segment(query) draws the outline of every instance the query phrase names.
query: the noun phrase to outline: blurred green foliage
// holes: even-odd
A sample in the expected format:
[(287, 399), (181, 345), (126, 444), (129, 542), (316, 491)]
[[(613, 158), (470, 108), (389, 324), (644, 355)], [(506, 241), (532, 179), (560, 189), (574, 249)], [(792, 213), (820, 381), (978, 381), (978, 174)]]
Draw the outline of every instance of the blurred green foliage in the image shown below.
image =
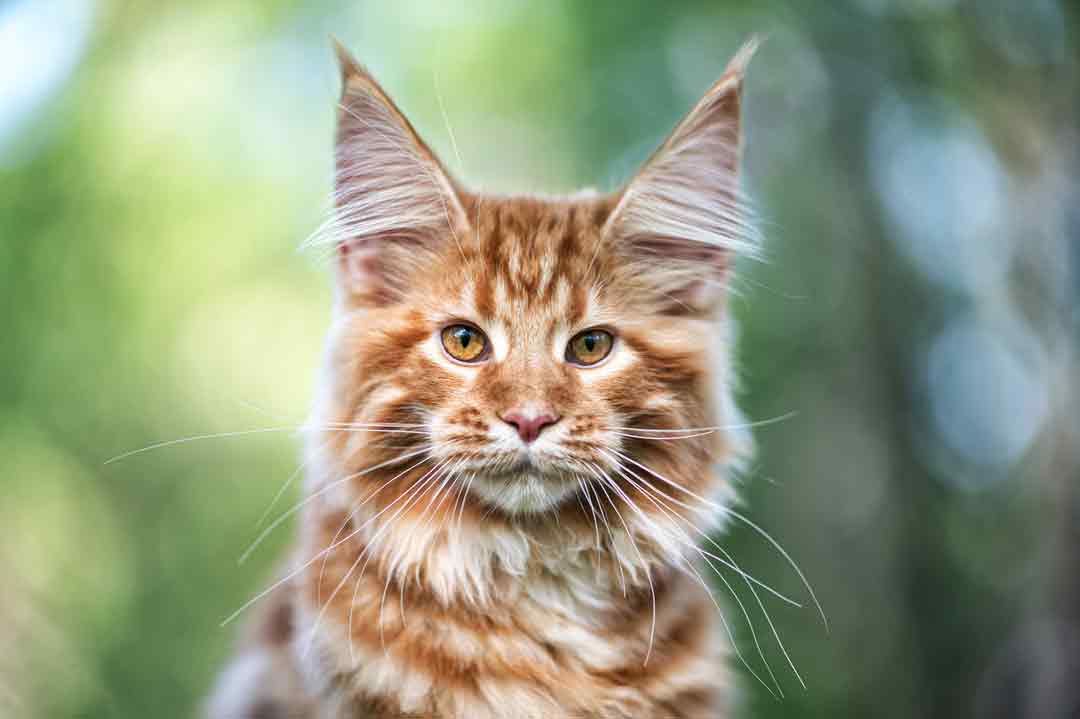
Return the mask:
[[(746, 180), (760, 213), (768, 261), (741, 266), (733, 306), (742, 327), (743, 404), (754, 420), (797, 413), (757, 431), (760, 459), (741, 485), (748, 513), (789, 549), (817, 588), (831, 623), (826, 632), (810, 608), (769, 607), (807, 688), (800, 688), (775, 643), (765, 650), (787, 693), (780, 702), (744, 675), (743, 717), (1052, 716), (1070, 700), (1052, 693), (1080, 676), (1080, 652), (1054, 654), (1065, 636), (1079, 637), (1075, 528), (1080, 523), (1075, 356), (1078, 296), (1078, 13), (1071, 3), (956, 0), (798, 2), (375, 2), (12, 0), (1, 4), (0, 85), (0, 433), (4, 588), (0, 588), (0, 715), (181, 718), (192, 714), (227, 655), (233, 630), (218, 623), (262, 586), (291, 536), (285, 525), (244, 565), (236, 564), (267, 505), (298, 464), (294, 428), (304, 417), (328, 313), (328, 284), (319, 260), (295, 251), (326, 214), (337, 76), (326, 36), (335, 33), (369, 65), (459, 176), (488, 189), (556, 192), (590, 184), (609, 189), (628, 176), (753, 32), (768, 36), (748, 79)], [(745, 568), (791, 594), (798, 580), (762, 537), (737, 526), (725, 541)], [(105, 464), (116, 455), (163, 440), (258, 428), (271, 431), (174, 444)], [(732, 612), (740, 646), (753, 661), (746, 623)], [(295, 481), (278, 507), (298, 499)]]

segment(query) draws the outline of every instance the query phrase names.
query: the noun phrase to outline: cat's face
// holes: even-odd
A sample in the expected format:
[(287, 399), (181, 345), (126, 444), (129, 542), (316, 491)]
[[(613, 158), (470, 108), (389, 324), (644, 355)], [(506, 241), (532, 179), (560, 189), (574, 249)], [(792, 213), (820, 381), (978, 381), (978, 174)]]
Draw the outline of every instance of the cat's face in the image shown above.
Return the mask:
[[(595, 482), (597, 473), (612, 473), (624, 451), (640, 455), (634, 441), (645, 431), (698, 427), (708, 424), (709, 327), (699, 315), (671, 315), (623, 265), (623, 259), (601, 244), (601, 232), (612, 205), (602, 198), (559, 202), (469, 198), (470, 232), (448, 237), (426, 271), (415, 273), (398, 297), (388, 304), (356, 308), (346, 316), (338, 350), (343, 367), (355, 367), (357, 375), (345, 382), (360, 389), (348, 405), (353, 423), (410, 427), (409, 446), (429, 441), (432, 456), (473, 479), (469, 490), (478, 498), (508, 512), (539, 511), (553, 507), (579, 491), (581, 482)], [(681, 441), (700, 450), (706, 436)]]
[[(711, 463), (723, 457), (725, 434), (708, 428), (727, 418), (726, 350), (715, 330), (732, 249), (741, 241), (742, 222), (735, 191), (739, 66), (731, 70), (627, 188), (611, 196), (585, 194), (561, 200), (476, 196), (459, 188), (372, 78), (346, 58), (338, 150), (338, 214), (330, 236), (338, 252), (338, 310), (328, 360), (328, 421), (342, 429), (333, 447), (342, 471), (358, 474), (364, 486), (397, 480), (402, 491), (419, 486), (437, 502), (439, 487), (455, 500), (511, 515), (552, 512), (613, 491), (636, 497), (667, 480), (703, 492)], [(387, 466), (368, 476), (367, 467)]]

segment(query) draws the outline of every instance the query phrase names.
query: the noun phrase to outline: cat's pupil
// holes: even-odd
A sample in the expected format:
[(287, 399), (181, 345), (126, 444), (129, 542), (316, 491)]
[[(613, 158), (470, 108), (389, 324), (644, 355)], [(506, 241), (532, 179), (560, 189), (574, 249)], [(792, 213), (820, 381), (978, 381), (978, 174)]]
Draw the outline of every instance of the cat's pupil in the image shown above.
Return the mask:
[(466, 329), (462, 329), (457, 332), (459, 342), (463, 348), (467, 348), (471, 340), (471, 332)]
[(584, 343), (587, 351), (592, 352), (596, 344), (596, 340), (595, 336), (591, 335), (587, 335), (584, 339)]

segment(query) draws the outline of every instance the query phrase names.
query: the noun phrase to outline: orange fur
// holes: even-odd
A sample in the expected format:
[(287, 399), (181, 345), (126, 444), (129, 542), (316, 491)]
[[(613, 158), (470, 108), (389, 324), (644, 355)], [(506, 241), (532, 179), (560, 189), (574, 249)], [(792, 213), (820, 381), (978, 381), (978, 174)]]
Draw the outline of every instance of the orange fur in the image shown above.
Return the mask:
[[(211, 704), (211, 716), (554, 718), (713, 717), (724, 714), (730, 687), (715, 607), (695, 570), (696, 542), (714, 526), (728, 490), (727, 469), (748, 450), (730, 394), (729, 345), (722, 296), (733, 254), (748, 241), (737, 184), (741, 78), (751, 50), (746, 50), (623, 191), (611, 196), (585, 194), (563, 199), (477, 195), (455, 182), (377, 82), (341, 50), (344, 91), (339, 111), (337, 211), (321, 237), (338, 251), (336, 308), (310, 431), (308, 493), (296, 561)], [(487, 353), (476, 365), (455, 361), (441, 348), (440, 330), (462, 322), (482, 333)], [(581, 367), (564, 357), (568, 340), (587, 329), (603, 329), (615, 338), (610, 355), (594, 367)], [(553, 420), (527, 440), (506, 417), (536, 411)], [(253, 686), (289, 687), (289, 696)]]

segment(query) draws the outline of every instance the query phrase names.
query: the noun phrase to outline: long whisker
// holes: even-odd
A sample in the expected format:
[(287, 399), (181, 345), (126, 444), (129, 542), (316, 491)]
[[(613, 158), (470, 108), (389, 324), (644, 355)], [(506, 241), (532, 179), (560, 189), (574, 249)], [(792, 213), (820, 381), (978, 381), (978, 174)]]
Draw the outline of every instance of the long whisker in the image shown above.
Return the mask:
[[(449, 490), (453, 485), (457, 478), (456, 472), (464, 465), (469, 458), (469, 455), (461, 458), (445, 473), (434, 494), (429, 498), (428, 503), (418, 520), (418, 524), (422, 524), (428, 515), (429, 510), (436, 514), (450, 493)], [(442, 498), (437, 505), (433, 505), (435, 501), (442, 494)]]
[[(383, 483), (373, 492), (368, 495), (359, 503), (354, 506), (344, 518), (342, 522), (331, 541), (331, 543), (336, 542), (338, 538), (355, 515), (356, 511), (395, 480), (399, 478), (415, 467), (411, 467), (401, 473)], [(317, 604), (321, 604), (321, 591), (327, 562), (329, 555), (324, 556), (321, 565), (317, 585)], [(429, 450), (434, 445), (427, 445)], [(422, 461), (414, 466), (418, 466), (424, 462)], [(432, 458), (428, 457), (424, 461)], [(433, 467), (430, 471), (435, 471)]]
[[(760, 644), (755, 627), (741, 598), (728, 581), (713, 564), (711, 559), (695, 544), (689, 540), (684, 531), (680, 529), (677, 521), (678, 515), (665, 507), (662, 499), (654, 500), (646, 486), (637, 484), (626, 474), (617, 468), (618, 473), (633, 486), (643, 493), (646, 498), (674, 523), (674, 531), (678, 532), (676, 537), (698, 552), (723, 583), (737, 603), (749, 629), (757, 651), (771, 678), (780, 697), (784, 696), (783, 692), (767, 659)], [(640, 517), (654, 527), (657, 532), (665, 532), (650, 519), (619, 489), (626, 503), (637, 511)], [(753, 586), (746, 577), (746, 573), (741, 570), (727, 552), (721, 548), (725, 555), (729, 557), (731, 564), (742, 576), (753, 593)], [(687, 524), (696, 528), (689, 520), (684, 520)]]
[(365, 529), (367, 525), (375, 520), (394, 505), (402, 496), (398, 497), (377, 514), (370, 518), (350, 533), (321, 550), (312, 557), (261, 592), (251, 598), (221, 622), (221, 626), (226, 626), (238, 617), (242, 613), (286, 582), (290, 581), (304, 571), (314, 563), (354, 537)]
[(463, 521), (463, 517), (467, 500), (474, 480), (476, 476), (475, 474), (469, 474), (468, 479), (461, 493), (461, 497), (460, 506), (457, 513), (457, 525), (460, 530)]
[[(681, 519), (721, 553), (728, 560), (722, 564), (733, 569), (739, 574), (748, 587), (767, 623), (777, 644), (796, 678), (805, 690), (806, 685), (785, 646), (775, 626), (767, 609), (753, 584), (751, 575), (744, 572), (729, 552), (713, 538), (692, 522), (672, 512), (672, 516)], [(708, 551), (698, 549), (702, 557), (727, 586), (726, 580), (713, 565), (713, 561), (720, 561)], [(654, 491), (663, 494), (660, 490), (652, 489), (642, 480), (641, 488), (647, 495)], [(747, 616), (748, 623), (756, 645), (758, 643), (755, 631)], [(775, 680), (771, 667), (766, 660), (766, 667)], [(777, 690), (783, 695), (778, 685)], [(732, 589), (728, 589), (737, 597)]]
[[(443, 518), (440, 528), (440, 532), (446, 532), (446, 542), (452, 541), (449, 530), (453, 527), (455, 509), (460, 498), (462, 512), (464, 510), (467, 488), (464, 476), (457, 473), (476, 453), (469, 453), (464, 455), (458, 463), (451, 471), (451, 478), (450, 485), (448, 490), (435, 508), (434, 512), (438, 513), (447, 498), (453, 495), (456, 490), (460, 496), (454, 499), (450, 506), (450, 510)], [(408, 581), (407, 576), (403, 581), (399, 581), (399, 605), (402, 624), (405, 625), (405, 588)], [(468, 483), (471, 484), (472, 477), (470, 474)], [(461, 518), (459, 514), (458, 520), (459, 528)]]
[[(415, 503), (415, 499), (421, 496), (424, 488), (429, 486), (438, 468), (445, 465), (445, 460), (434, 467), (413, 485), (411, 489), (404, 492), (378, 513), (364, 522), (357, 531), (369, 524), (383, 514), (404, 497), (409, 497), (377, 531), (370, 541), (366, 543), (363, 549), (327, 599), (322, 605), (312, 626), (306, 646), (302, 654), (306, 656), (311, 647), (325, 611), (356, 569), (362, 558), (364, 562), (360, 576), (362, 577), (371, 556), (370, 551), (384, 533), (391, 527), (394, 520), (404, 511)], [(349, 630), (351, 635), (351, 620), (355, 602), (350, 603), (349, 624)], [(351, 642), (350, 652), (354, 651)], [(355, 587), (359, 587), (359, 578)]]
[(683, 428), (650, 428), (612, 425), (608, 425), (605, 429), (613, 431), (618, 431), (634, 433), (646, 435), (680, 435), (689, 433), (710, 432), (722, 431), (724, 427), (711, 426), (707, 427)]
[[(689, 545), (704, 556), (709, 556), (746, 579), (756, 584), (777, 598), (792, 606), (801, 608), (802, 604), (780, 592), (774, 588), (741, 570), (738, 566), (699, 547), (688, 538)], [(651, 492), (658, 493), (666, 500), (674, 503), (686, 509), (693, 511), (697, 509), (686, 504), (657, 488), (653, 487)], [(687, 522), (688, 525), (708, 541), (713, 542), (710, 537), (692, 522)], [(622, 467), (627, 472), (630, 468)], [(629, 482), (633, 485), (633, 481), (628, 478)], [(643, 481), (641, 486), (646, 486)]]
[[(745, 582), (766, 621), (775, 640), (790, 668), (804, 690), (807, 688), (806, 684), (784, 644), (776, 627), (756, 588), (748, 581), (744, 578)], [(730, 558), (730, 553), (722, 550), (723, 554)], [(711, 564), (710, 560), (706, 559), (707, 562)], [(730, 559), (734, 564), (734, 558)], [(755, 635), (755, 643), (758, 641)]]
[(423, 427), (427, 426), (424, 422), (388, 422), (384, 421), (380, 422), (338, 421), (336, 422), (326, 422), (321, 424), (328, 426), (386, 426), (409, 427)]
[[(705, 561), (728, 590), (729, 594), (735, 599), (745, 619), (758, 655), (762, 658), (765, 667), (780, 697), (784, 697), (783, 691), (770, 663), (765, 657), (755, 626), (743, 601), (726, 577), (713, 564), (713, 560), (705, 556)], [(772, 623), (752, 584), (746, 582), (747, 586), (758, 601), (760, 608), (772, 627)], [(784, 650), (786, 656), (797, 678), (802, 683), (801, 677)]]
[(636, 461), (625, 454), (613, 449), (609, 451), (623, 460), (639, 467), (658, 479), (700, 501), (715, 510), (733, 517), (743, 522), (768, 541), (781, 555), (797, 575), (817, 608), (827, 631), (828, 622), (822, 607), (811, 585), (805, 575), (791, 556), (783, 547), (762, 528), (735, 510), (718, 504), (706, 499), (658, 473), (654, 470)]
[(647, 434), (660, 433), (672, 433), (718, 431), (752, 428), (766, 426), (788, 420), (798, 415), (798, 411), (791, 411), (784, 414), (762, 420), (731, 424), (705, 427), (685, 428), (656, 428), (658, 429), (627, 426), (608, 425), (607, 429), (614, 430), (621, 430)]
[[(612, 554), (617, 556), (617, 544), (610, 523), (607, 518), (607, 513), (600, 500), (600, 491), (603, 491), (605, 497), (614, 510), (614, 505), (603, 482), (594, 486), (593, 489), (596, 494), (597, 505), (601, 512), (604, 520), (604, 524), (608, 532)], [(615, 563), (619, 573), (624, 599), (628, 594), (627, 583), (621, 561), (617, 559)]]
[[(700, 548), (692, 542), (678, 526), (678, 522), (674, 522), (673, 530), (679, 534), (667, 536), (673, 536), (701, 554), (710, 568), (716, 573), (737, 603), (751, 633), (758, 654), (772, 679), (777, 692), (781, 698), (785, 696), (765, 655), (758, 639), (757, 633), (744, 604), (738, 594), (726, 579), (705, 555)], [(643, 485), (636, 484), (619, 468), (615, 468), (620, 475), (643, 493), (646, 498), (663, 513), (673, 520), (677, 515), (662, 506), (663, 500), (658, 504)], [(734, 638), (721, 610), (717, 603), (717, 608), (727, 631), (731, 637), (732, 644), (741, 661), (754, 676), (772, 693), (771, 689), (756, 673), (734, 645)], [(652, 526), (654, 530), (663, 534), (667, 534), (623, 493), (625, 503), (635, 510), (642, 519)], [(683, 557), (683, 561), (688, 564), (701, 582), (700, 575), (687, 558)], [(740, 573), (746, 578), (745, 572), (735, 567)], [(712, 598), (711, 590), (706, 586), (707, 590)], [(692, 525), (688, 520), (683, 520)], [(716, 604), (715, 597), (713, 603)]]
[[(731, 649), (750, 673), (773, 697), (777, 696), (767, 682), (760, 677), (754, 668), (742, 653), (729, 624), (723, 608), (721, 608), (711, 588), (705, 581), (698, 569), (684, 556), (683, 560), (686, 567), (699, 582), (707, 595), (711, 599), (730, 642)], [(691, 542), (690, 546), (694, 546)]]
[[(296, 479), (311, 461), (315, 454), (313, 453), (298, 465), (295, 471), (289, 476), (276, 493), (254, 526), (257, 531), (270, 515), (277, 503)], [(328, 441), (321, 444), (315, 453), (323, 451), (329, 442)]]
[[(385, 642), (384, 624), (382, 618), (386, 597), (391, 580), (396, 572), (396, 562), (386, 568), (386, 582), (380, 599), (379, 620), (380, 642), (383, 648), (384, 653), (388, 651)], [(448, 465), (441, 474), (442, 478), (439, 482), (436, 494), (429, 498), (428, 504), (418, 521), (421, 525), (428, 512), (431, 508), (434, 498), (438, 495), (451, 479), (455, 470), (465, 462), (464, 458), (452, 467)], [(356, 580), (356, 588), (358, 588), (366, 569), (367, 565), (373, 554), (369, 554)], [(350, 606), (350, 616), (355, 605), (355, 600)], [(396, 516), (387, 521), (388, 528)], [(356, 590), (354, 588), (354, 599)]]
[[(707, 534), (691, 523), (687, 522), (728, 560), (727, 564), (739, 574), (748, 587), (768, 625), (775, 640), (790, 668), (804, 690), (806, 689), (806, 684), (787, 650), (771, 617), (751, 579), (751, 575), (744, 572), (735, 560), (731, 553)], [(717, 574), (727, 584), (726, 580), (712, 564), (718, 559), (709, 552), (702, 550), (702, 557)], [(751, 625), (751, 632), (754, 637), (755, 645), (757, 642), (756, 633)], [(772, 674), (771, 666), (765, 662), (770, 674)]]
[[(642, 555), (633, 534), (629, 528), (615, 504), (611, 502), (613, 509), (619, 518), (630, 541), (645, 571), (649, 585), (651, 601), (651, 619), (649, 645), (643, 662), (643, 666), (647, 665), (650, 657), (655, 637), (656, 623), (656, 602), (655, 589), (652, 577), (651, 568)], [(591, 463), (587, 463), (588, 467), (593, 470), (602, 482), (606, 482), (613, 491), (620, 495), (624, 502), (628, 505), (638, 509), (617, 484), (605, 475), (597, 471)]]
[(595, 543), (598, 551), (601, 546), (601, 542), (599, 526), (597, 515), (585, 483), (585, 480), (578, 476), (578, 483), (585, 500), (588, 504), (589, 512), (591, 515), (595, 532)]
[(658, 479), (692, 497), (702, 503), (709, 508), (718, 511), (723, 511), (723, 506), (701, 496), (689, 489), (661, 475), (645, 465), (638, 462), (624, 453), (614, 449), (607, 450), (616, 456), (620, 459), (644, 470)]
[(671, 435), (672, 436), (660, 435), (634, 434), (630, 432), (612, 431), (611, 434), (615, 436), (634, 439), (641, 439), (661, 441), (667, 441), (689, 439), (715, 434), (715, 430), (706, 430), (689, 434)]
[(682, 570), (688, 569), (701, 585), (714, 605), (723, 626), (731, 647), (740, 662), (755, 679), (775, 698), (778, 698), (772, 687), (761, 678), (739, 649), (735, 637), (724, 612), (710, 587), (694, 565), (687, 560), (685, 564), (685, 568), (681, 565), (676, 565)]
[(464, 474), (461, 470), (475, 454), (469, 454), (463, 458), (454, 471), (454, 477), (449, 489), (444, 498), (435, 509), (435, 512), (439, 512), (443, 504), (447, 498), (453, 497), (448, 512), (444, 517), (441, 529), (448, 530), (452, 527), (454, 515), (455, 515), (459, 500), (464, 501), (465, 495), (465, 490), (469, 475)]
[[(775, 685), (777, 691), (782, 698), (783, 692), (768, 660), (765, 656), (757, 635), (756, 629), (741, 598), (724, 575), (714, 565), (712, 555), (691, 543), (714, 573), (723, 583), (737, 603), (745, 619), (758, 653)], [(646, 498), (674, 523), (674, 528), (679, 534), (675, 537), (689, 543), (689, 538), (679, 526), (679, 519), (695, 530), (704, 535), (698, 527), (685, 518), (681, 517), (659, 497), (655, 498), (645, 482), (637, 483), (622, 468), (617, 468), (618, 473), (633, 486), (643, 493)], [(735, 570), (744, 580), (757, 601), (760, 608), (773, 631), (776, 639), (799, 681), (803, 681), (788, 655), (770, 618), (747, 573), (742, 570), (726, 550), (706, 536), (729, 560), (726, 564)], [(639, 512), (643, 519), (650, 522), (659, 531), (663, 531), (648, 519), (644, 514)]]
[(111, 464), (143, 453), (162, 448), (203, 440), (235, 437), (258, 434), (302, 430), (303, 425), (272, 427), (226, 432), (193, 435), (165, 441), (161, 441), (114, 456), (103, 462), (103, 466)]
[[(358, 510), (396, 480), (425, 462), (430, 460), (430, 456), (425, 456), (422, 460), (380, 484), (381, 485), (353, 506), (345, 516), (331, 540), (331, 544), (335, 543), (338, 538), (355, 516)], [(316, 589), (317, 593), (316, 600), (317, 605), (322, 605), (322, 586), (329, 554), (325, 554), (322, 559)]]
[(782, 555), (791, 568), (795, 571), (810, 595), (821, 617), (826, 631), (829, 629), (828, 620), (820, 603), (812, 587), (802, 571), (794, 560), (784, 548), (765, 530), (737, 511), (729, 508), (725, 508), (726, 513), (747, 525), (764, 538)]
[[(311, 494), (300, 502), (282, 514), (262, 531), (238, 559), (238, 564), (243, 564), (266, 537), (270, 535), (274, 529), (314, 499), (345, 482), (385, 467), (419, 455), (428, 453), (428, 447), (385, 461), (329, 483)], [(425, 458), (388, 480), (375, 492), (363, 500), (362, 505), (391, 482), (428, 460)]]
[[(326, 602), (321, 607), (309, 638), (308, 648), (314, 639), (314, 635), (325, 609), (330, 603), (338, 591), (343, 587), (361, 559), (365, 560), (354, 584), (352, 596), (349, 606), (348, 621), (348, 632), (351, 637), (354, 612), (357, 603), (356, 598), (362, 583), (362, 579), (373, 554), (368, 552), (385, 530), (389, 529), (393, 520), (406, 509), (414, 504), (411, 497), (376, 533), (366, 545)], [(447, 463), (444, 459), (421, 477), (414, 486), (413, 497), (418, 498), (422, 496), (421, 487), (425, 486), (427, 477), (435, 477)], [(379, 622), (380, 642), (386, 652), (383, 622), (382, 621), (383, 602), (380, 602)], [(355, 666), (356, 661), (354, 644), (350, 642), (350, 657)], [(386, 572), (387, 576), (387, 588), (393, 572), (393, 567), (388, 567)], [(385, 598), (385, 588), (382, 596)]]
[[(104, 466), (147, 452), (168, 447), (205, 440), (231, 438), (250, 435), (307, 430), (313, 429), (312, 425), (306, 424), (291, 425), (259, 428), (243, 430), (193, 435), (157, 442), (113, 456), (103, 462)], [(375, 432), (397, 430), (397, 428), (376, 426), (367, 427), (359, 425), (342, 423), (338, 425), (324, 425), (329, 429), (358, 430)], [(426, 431), (409, 432), (403, 429), (400, 433), (405, 434), (414, 433), (427, 435)]]

